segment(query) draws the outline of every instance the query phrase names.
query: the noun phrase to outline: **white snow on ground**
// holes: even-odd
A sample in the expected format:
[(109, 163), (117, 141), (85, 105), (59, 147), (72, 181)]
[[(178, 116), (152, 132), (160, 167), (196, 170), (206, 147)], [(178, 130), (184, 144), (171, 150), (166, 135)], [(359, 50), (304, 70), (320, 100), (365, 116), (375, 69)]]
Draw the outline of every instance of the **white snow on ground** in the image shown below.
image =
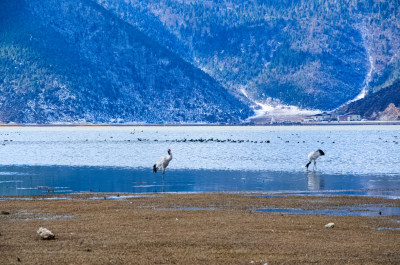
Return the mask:
[(254, 116), (248, 118), (248, 120), (253, 120), (259, 118), (266, 117), (270, 117), (276, 119), (288, 119), (290, 120), (304, 116), (314, 115), (322, 112), (319, 110), (312, 110), (302, 109), (296, 106), (291, 105), (287, 105), (275, 103), (271, 104), (259, 102), (250, 98), (245, 90), (241, 88), (241, 93), (248, 99), (255, 104), (254, 110), (255, 114)]

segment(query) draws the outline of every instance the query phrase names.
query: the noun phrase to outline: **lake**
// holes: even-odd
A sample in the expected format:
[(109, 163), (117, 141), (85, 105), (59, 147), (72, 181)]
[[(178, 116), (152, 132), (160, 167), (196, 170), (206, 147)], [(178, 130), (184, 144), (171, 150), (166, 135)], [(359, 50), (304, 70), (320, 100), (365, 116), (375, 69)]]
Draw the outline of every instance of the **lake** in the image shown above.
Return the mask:
[[(383, 126), (364, 125), (356, 126), (338, 126), (104, 126), (70, 127), (66, 126), (22, 127), (0, 127), (0, 196), (6, 196), (80, 192), (133, 192), (138, 193), (161, 192), (163, 187), (166, 192), (245, 191), (252, 191), (273, 193), (316, 194), (347, 194), (391, 197), (400, 198), (400, 126), (393, 125)], [(161, 173), (153, 174), (152, 166), (160, 156), (165, 155), (168, 149), (172, 149), (173, 159), (166, 171), (164, 188)], [(311, 166), (308, 172), (305, 167), (308, 153), (317, 149), (322, 149), (326, 155), (318, 159), (316, 170)]]

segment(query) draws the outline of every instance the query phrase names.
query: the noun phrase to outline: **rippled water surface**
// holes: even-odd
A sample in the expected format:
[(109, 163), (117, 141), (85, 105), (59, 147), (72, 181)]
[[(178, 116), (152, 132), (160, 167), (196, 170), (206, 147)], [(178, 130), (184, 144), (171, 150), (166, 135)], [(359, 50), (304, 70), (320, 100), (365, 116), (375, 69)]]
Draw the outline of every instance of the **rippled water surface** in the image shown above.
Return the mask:
[[(83, 191), (132, 192), (148, 192), (161, 191), (162, 179), (160, 174), (152, 174), (151, 169), (157, 158), (165, 154), (168, 149), (172, 150), (173, 158), (166, 172), (165, 191), (178, 192), (209, 191), (219, 190), (234, 191), (238, 190), (316, 192), (335, 192), (385, 195), (399, 197), (400, 181), (400, 126), (367, 126), (309, 126), (256, 127), (206, 126), (171, 126), (70, 127), (0, 127), (0, 195), (12, 195), (41, 194), (54, 191), (63, 193)], [(318, 160), (316, 170), (306, 171), (307, 154), (319, 148), (327, 154)]]

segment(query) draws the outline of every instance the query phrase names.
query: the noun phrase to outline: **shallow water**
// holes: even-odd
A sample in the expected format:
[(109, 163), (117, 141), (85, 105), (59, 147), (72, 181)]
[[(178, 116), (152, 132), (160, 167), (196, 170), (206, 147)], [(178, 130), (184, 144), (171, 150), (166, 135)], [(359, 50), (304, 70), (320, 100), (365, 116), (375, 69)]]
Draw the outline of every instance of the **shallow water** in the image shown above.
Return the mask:
[(257, 211), (263, 211), (275, 213), (280, 214), (292, 214), (315, 215), (343, 216), (370, 216), (368, 217), (377, 216), (383, 216), (400, 215), (400, 207), (388, 207), (385, 205), (358, 205), (360, 206), (342, 207), (329, 207), (325, 209), (308, 210), (296, 208), (275, 208), (257, 209)]
[(376, 196), (390, 198), (400, 198), (400, 177), (391, 175), (387, 176), (375, 175), (352, 175), (346, 174), (334, 175), (317, 172), (247, 171), (231, 170), (179, 170), (172, 169), (165, 173), (164, 188), (161, 173), (154, 174), (150, 169), (117, 168), (108, 167), (34, 166), (1, 166), (0, 171), (10, 173), (1, 175), (0, 194), (4, 196), (71, 193), (78, 192), (117, 192), (142, 193), (163, 192), (187, 192), (236, 191), (249, 191), (266, 192), (270, 195), (293, 194), (310, 196), (343, 195)]
[[(345, 194), (383, 196), (394, 198), (400, 198), (400, 145), (400, 126), (328, 126), (248, 127), (190, 126), (106, 127), (0, 127), (0, 195), (27, 195), (53, 193), (88, 192), (133, 192), (142, 193), (162, 191), (163, 184), (161, 174), (153, 174), (151, 169), (156, 160), (170, 148), (174, 157), (167, 169), (164, 186), (165, 191), (172, 192), (233, 191), (246, 191), (292, 192), (300, 194)], [(308, 172), (303, 168), (307, 161), (307, 154), (319, 148), (327, 154), (317, 161), (317, 170)]]

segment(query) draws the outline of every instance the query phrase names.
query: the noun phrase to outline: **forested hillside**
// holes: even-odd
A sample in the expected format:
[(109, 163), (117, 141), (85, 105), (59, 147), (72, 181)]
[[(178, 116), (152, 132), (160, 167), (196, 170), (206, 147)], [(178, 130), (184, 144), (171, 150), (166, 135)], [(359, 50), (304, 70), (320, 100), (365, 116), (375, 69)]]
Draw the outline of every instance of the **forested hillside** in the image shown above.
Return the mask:
[[(352, 100), (363, 91), (368, 91), (368, 98), (397, 97), (400, 91), (390, 88), (400, 76), (400, 2), (373, 0), (272, 0), (268, 1), (214, 0), (151, 0), (147, 1), (131, 0), (0, 0), (0, 122), (44, 123), (73, 122), (190, 123), (204, 122), (219, 123), (238, 123), (254, 114), (251, 108), (271, 103), (293, 105), (304, 109), (333, 110)], [(388, 108), (384, 99), (374, 101), (385, 105), (378, 108)], [(392, 91), (386, 96), (379, 91)]]
[(370, 90), (377, 90), (392, 83), (399, 75), (400, 37), (400, 2), (394, 1), (364, 0), (360, 1), (330, 0), (288, 0), (252, 1), (230, 0), (214, 1), (192, 0), (152, 0), (148, 1), (130, 0), (96, 0), (101, 5), (115, 13), (122, 19), (136, 26), (143, 32), (179, 54), (187, 61), (202, 69), (218, 80), (228, 89), (239, 95), (243, 89), (253, 100), (264, 101), (271, 97), (285, 103), (308, 108), (327, 110), (335, 108), (357, 96), (363, 88)]
[(95, 3), (87, 0), (68, 0), (64, 1), (50, 0), (7, 0), (0, 3), (0, 121), (5, 122), (42, 123), (69, 122), (134, 122), (157, 123), (202, 122), (238, 122), (248, 117), (252, 113), (248, 107), (230, 94), (212, 78), (200, 70), (194, 67), (138, 30)]
[[(377, 120), (397, 120), (400, 115), (400, 80), (397, 80), (391, 85), (382, 89), (375, 93), (371, 93), (364, 98), (358, 101), (352, 103), (339, 110), (343, 113), (353, 113), (360, 114), (364, 117), (368, 119)], [(387, 112), (395, 110), (396, 114), (391, 116), (392, 117), (388, 117)]]

